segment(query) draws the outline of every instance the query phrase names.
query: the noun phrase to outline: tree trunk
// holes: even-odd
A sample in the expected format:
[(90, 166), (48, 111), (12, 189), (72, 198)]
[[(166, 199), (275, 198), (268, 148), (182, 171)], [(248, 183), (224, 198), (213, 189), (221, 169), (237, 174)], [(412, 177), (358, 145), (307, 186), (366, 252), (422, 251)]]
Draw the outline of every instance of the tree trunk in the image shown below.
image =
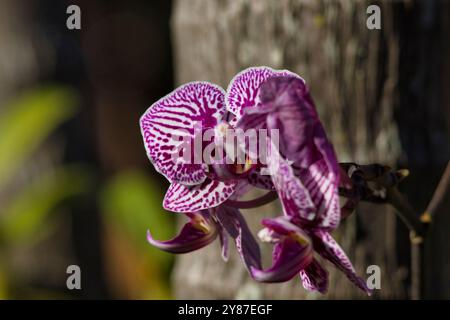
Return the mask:
[[(449, 120), (438, 115), (449, 111), (449, 97), (444, 88), (448, 83), (441, 74), (448, 74), (449, 48), (443, 46), (446, 29), (444, 16), (448, 16), (449, 3), (431, 1), (433, 5), (411, 1), (381, 1), (382, 30), (369, 30), (366, 26), (366, 10), (372, 1), (310, 1), (306, 0), (252, 1), (191, 0), (187, 1), (176, 1), (172, 21), (175, 55), (176, 80), (178, 84), (202, 79), (225, 87), (235, 74), (245, 67), (263, 65), (279, 69), (288, 69), (301, 75), (309, 84), (322, 121), (341, 161), (364, 163), (378, 162), (395, 166), (398, 162), (414, 167), (418, 158), (409, 156), (419, 150), (427, 174), (426, 191), (427, 197), (435, 184), (438, 171), (449, 157), (448, 138)], [(329, 264), (330, 284), (328, 294), (322, 295), (305, 292), (298, 279), (282, 284), (259, 284), (250, 278), (235, 254), (226, 265), (221, 260), (217, 243), (192, 254), (178, 257), (174, 275), (174, 287), (177, 298), (266, 298), (273, 299), (336, 298), (364, 298), (365, 295), (352, 286), (345, 276)], [(352, 260), (359, 274), (366, 279), (366, 267), (375, 264), (381, 268), (381, 290), (376, 290), (375, 298), (407, 298), (409, 293), (409, 242), (407, 230), (398, 222), (390, 206), (359, 205), (356, 213), (342, 223), (334, 235)], [(243, 211), (253, 231), (260, 230), (260, 217), (281, 214), (279, 204), (272, 204), (261, 208)], [(413, 147), (409, 133), (425, 114), (429, 122), (423, 137)], [(442, 44), (432, 53), (433, 61), (426, 60), (431, 36)], [(449, 280), (439, 267), (435, 266), (434, 281)], [(449, 250), (444, 246), (450, 238), (440, 232), (440, 250)], [(418, 182), (408, 189), (411, 193), (425, 191)], [(406, 23), (421, 36), (412, 37), (402, 22)], [(450, 297), (449, 289), (442, 286), (439, 297)], [(433, 67), (436, 72), (444, 65), (448, 71), (434, 74), (426, 67)], [(270, 257), (271, 246), (263, 246), (263, 256)], [(422, 91), (412, 85), (424, 85)], [(414, 114), (407, 109), (414, 105)], [(418, 209), (425, 209), (420, 201)]]

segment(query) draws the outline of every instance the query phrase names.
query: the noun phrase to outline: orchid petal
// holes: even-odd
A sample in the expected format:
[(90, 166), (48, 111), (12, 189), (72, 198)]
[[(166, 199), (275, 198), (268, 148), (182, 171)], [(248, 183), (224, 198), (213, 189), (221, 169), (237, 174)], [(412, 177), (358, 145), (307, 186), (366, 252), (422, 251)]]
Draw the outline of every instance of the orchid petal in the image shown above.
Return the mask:
[[(316, 128), (316, 132), (314, 140), (315, 144), (323, 156), (323, 160), (326, 165), (321, 168), (321, 176), (325, 177), (326, 181), (330, 184), (327, 188), (325, 182), (319, 186), (320, 192), (314, 193), (318, 196), (312, 198), (317, 208), (317, 213), (319, 220), (317, 225), (333, 230), (339, 225), (341, 218), (339, 195), (340, 170), (334, 150), (331, 144), (328, 140), (322, 126)], [(312, 171), (312, 165), (309, 170)], [(311, 191), (312, 194), (315, 191)]]
[(280, 153), (286, 158), (297, 163), (303, 168), (308, 168), (308, 166), (318, 160), (322, 156), (314, 144), (314, 139), (316, 132), (316, 128), (321, 125), (316, 111), (314, 105), (310, 103), (309, 90), (303, 81), (293, 77), (276, 77), (268, 80), (261, 86), (260, 91), (261, 107), (251, 112), (254, 113), (267, 113), (267, 128), (270, 132), (273, 130), (278, 130), (280, 139)]
[(237, 181), (232, 180), (223, 182), (207, 178), (202, 184), (192, 186), (188, 186), (178, 183), (172, 183), (166, 193), (163, 203), (163, 207), (168, 210), (176, 212), (193, 212), (215, 207), (226, 201), (234, 193)]
[(199, 214), (195, 214), (188, 223), (186, 223), (178, 235), (171, 240), (163, 241), (155, 240), (149, 230), (147, 233), (147, 239), (150, 244), (164, 251), (181, 254), (182, 253), (187, 253), (201, 248), (212, 242), (217, 236), (217, 229), (215, 225), (207, 221), (205, 217)]
[(317, 291), (323, 294), (325, 294), (328, 288), (328, 273), (319, 263), (316, 259), (312, 259), (314, 260), (304, 269), (300, 271), (300, 276), (302, 280), (303, 287), (307, 290), (312, 291)]
[(235, 76), (230, 83), (227, 89), (226, 97), (227, 109), (234, 114), (235, 114), (238, 119), (243, 115), (245, 110), (258, 105), (257, 99), (259, 90), (262, 83), (269, 78), (275, 76), (293, 76), (300, 78), (298, 75), (286, 70), (277, 70), (267, 67), (252, 67), (242, 71)]
[(367, 287), (366, 281), (363, 279), (357, 276), (354, 268), (351, 262), (347, 256), (344, 251), (328, 232), (321, 230), (317, 230), (314, 234), (313, 238), (314, 248), (321, 256), (331, 262), (341, 271), (347, 276), (347, 278), (359, 288), (364, 291), (370, 295), (373, 291)]
[(258, 112), (261, 108), (247, 108), (246, 113), (242, 115), (238, 122), (237, 121), (236, 127), (241, 129), (245, 131), (252, 129), (258, 130), (267, 128), (267, 114)]
[(216, 211), (216, 217), (223, 228), (229, 233), (231, 237), (235, 239), (236, 246), (239, 253), (244, 264), (249, 271), (252, 267), (261, 268), (261, 256), (259, 246), (252, 234), (244, 218), (238, 209), (226, 206), (219, 206)]
[(263, 270), (252, 268), (251, 273), (255, 280), (263, 282), (281, 282), (290, 280), (303, 269), (307, 267), (312, 262), (313, 256), (313, 252), (310, 238), (298, 227), (283, 218), (277, 218), (273, 219), (264, 219), (263, 224), (270, 230), (274, 231), (276, 238), (279, 242), (275, 244), (273, 254), (273, 264), (270, 268)]
[(230, 198), (230, 199), (235, 200), (237, 200), (246, 194), (252, 189), (252, 185), (248, 182), (245, 180), (238, 180), (235, 190), (235, 191), (231, 197)]
[[(195, 136), (202, 133), (204, 129), (212, 128), (219, 123), (226, 112), (224, 102), (224, 91), (219, 87), (206, 82), (192, 82), (182, 86), (153, 104), (140, 119), (141, 130), (148, 156), (154, 165), (157, 171), (164, 175), (171, 182), (178, 182), (189, 185), (202, 183), (206, 178), (207, 165), (202, 163), (193, 163), (196, 161), (182, 161), (179, 153), (186, 150), (181, 149), (184, 140), (195, 147)], [(192, 154), (188, 156), (192, 158)]]
[(302, 220), (313, 221), (315, 217), (315, 211), (316, 209), (310, 197), (309, 192), (303, 184), (301, 180), (296, 177), (293, 170), (287, 160), (283, 159), (274, 145), (273, 144), (270, 149), (269, 171), (270, 171), (273, 183), (279, 195), (284, 211), (286, 215), (294, 218), (298, 217)]
[(275, 190), (275, 186), (273, 185), (272, 178), (270, 174), (267, 174), (263, 175), (261, 170), (264, 169), (268, 169), (266, 168), (256, 168), (251, 170), (249, 174), (247, 179), (250, 184), (255, 187), (262, 189), (270, 190), (274, 191)]
[(273, 256), (273, 264), (270, 268), (263, 270), (252, 268), (251, 271), (252, 277), (256, 280), (262, 282), (282, 282), (290, 280), (311, 262), (312, 258), (312, 251), (310, 246), (302, 246), (296, 241), (290, 238), (286, 238), (279, 243), (275, 244)]
[(294, 171), (299, 180), (301, 180), (308, 190), (308, 192), (314, 205), (316, 213), (314, 219), (314, 225), (329, 230), (334, 230), (339, 225), (340, 219), (340, 212), (338, 186), (338, 180), (332, 171), (330, 171), (324, 159), (322, 159), (310, 165), (308, 169), (304, 169), (294, 166)]
[[(339, 169), (333, 148), (326, 135), (320, 122), (308, 89), (303, 81), (294, 77), (272, 77), (262, 84), (259, 93), (261, 106), (246, 113), (242, 120), (248, 117), (252, 117), (255, 113), (267, 115), (267, 128), (270, 132), (274, 130), (279, 130), (279, 154), (274, 146), (271, 150), (271, 158), (277, 156), (274, 160), (270, 160), (269, 168), (272, 173), (272, 178), (278, 180), (273, 183), (280, 194), (286, 214), (293, 216), (298, 215), (300, 219), (305, 219), (315, 226), (333, 230), (338, 226), (340, 219), (340, 214), (338, 190), (339, 180)], [(274, 169), (279, 163), (285, 172), (284, 177)], [(293, 199), (299, 199), (303, 202), (295, 203), (289, 200), (289, 193)], [(286, 188), (289, 183), (292, 188)], [(294, 169), (291, 173), (290, 165)], [(282, 158), (278, 162), (276, 158)], [(288, 164), (288, 159), (292, 164)]]
[(306, 241), (310, 241), (309, 237), (307, 236), (305, 232), (298, 227), (298, 226), (291, 222), (289, 217), (279, 216), (280, 217), (262, 219), (261, 223), (267, 228), (275, 232), (276, 234), (285, 236), (298, 233), (301, 237), (306, 239)]
[(222, 259), (226, 262), (228, 261), (229, 257), (229, 235), (221, 226), (219, 234), (220, 238), (221, 250)]

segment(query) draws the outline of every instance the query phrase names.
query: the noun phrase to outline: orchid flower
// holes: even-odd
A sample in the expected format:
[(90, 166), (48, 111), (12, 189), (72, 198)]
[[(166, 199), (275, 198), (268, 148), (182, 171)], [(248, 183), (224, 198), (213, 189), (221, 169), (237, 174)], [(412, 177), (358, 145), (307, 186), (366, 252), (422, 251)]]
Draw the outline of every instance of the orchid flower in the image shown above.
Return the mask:
[[(233, 206), (240, 206), (239, 197), (243, 195), (250, 185), (263, 188), (270, 178), (259, 176), (257, 167), (247, 162), (242, 165), (217, 162), (205, 163), (205, 159), (192, 163), (191, 159), (203, 155), (207, 147), (200, 138), (200, 148), (196, 149), (199, 139), (208, 129), (212, 132), (211, 142), (224, 141), (218, 139), (224, 129), (233, 127), (236, 117), (225, 109), (225, 91), (218, 86), (205, 82), (193, 82), (182, 86), (152, 105), (143, 115), (140, 122), (147, 153), (156, 170), (165, 176), (172, 183), (166, 193), (163, 203), (165, 209), (186, 214), (190, 218), (177, 237), (167, 241), (156, 241), (148, 232), (148, 241), (163, 250), (175, 253), (183, 253), (198, 249), (210, 243), (219, 235), (222, 243), (222, 254), (225, 260), (228, 258), (228, 234), (234, 239), (239, 252), (247, 268), (261, 266), (259, 248), (239, 210)], [(263, 204), (267, 197), (253, 200), (253, 205)], [(187, 141), (189, 147), (195, 146), (187, 151), (179, 147)], [(184, 157), (188, 157), (188, 161), (184, 161)]]
[[(244, 180), (255, 186), (264, 188), (269, 178), (257, 175), (257, 168), (251, 163), (226, 165), (201, 158), (206, 148), (200, 137), (206, 130), (210, 130), (214, 133), (209, 138), (213, 141), (221, 135), (221, 131), (227, 128), (232, 128), (236, 118), (233, 114), (227, 111), (225, 105), (225, 93), (223, 89), (207, 82), (191, 82), (180, 87), (155, 103), (145, 112), (140, 121), (142, 133), (148, 156), (158, 172), (164, 175), (171, 184), (165, 196), (163, 206), (168, 210), (179, 212), (196, 212), (201, 210), (215, 207), (223, 203), (233, 195), (239, 180)], [(192, 154), (186, 155), (184, 149), (180, 148), (186, 140)], [(200, 156), (198, 163), (191, 161)], [(200, 139), (200, 149), (196, 148), (199, 144), (197, 139)], [(207, 165), (208, 160), (213, 162)], [(183, 157), (188, 157), (186, 162)]]
[[(354, 283), (363, 290), (370, 292), (363, 280), (357, 276), (351, 262), (330, 234), (338, 225), (341, 217), (338, 197), (339, 169), (333, 148), (326, 136), (305, 83), (301, 77), (287, 70), (278, 71), (266, 67), (248, 68), (236, 75), (230, 83), (226, 92), (218, 86), (205, 82), (193, 82), (182, 86), (152, 105), (141, 118), (141, 130), (148, 155), (157, 171), (164, 175), (171, 184), (162, 203), (165, 209), (186, 214), (189, 219), (177, 237), (167, 241), (157, 241), (148, 232), (148, 241), (160, 249), (175, 253), (184, 253), (199, 249), (220, 238), (223, 258), (228, 259), (228, 237), (232, 237), (247, 269), (255, 280), (267, 282), (286, 281), (299, 274), (306, 289), (325, 292), (328, 285), (328, 273), (314, 256), (315, 252), (336, 265)], [(280, 133), (279, 146), (275, 145), (271, 135), (265, 142), (270, 153), (266, 165), (259, 159), (242, 164), (219, 161), (211, 154), (212, 161), (191, 162), (183, 159), (201, 159), (210, 146), (200, 139), (207, 131), (214, 146), (222, 147), (226, 157), (233, 153), (232, 149), (243, 147), (223, 139), (224, 130), (273, 129)], [(259, 235), (262, 240), (274, 243), (273, 266), (263, 271), (259, 248), (238, 208), (249, 208), (262, 205), (274, 199), (277, 194), (283, 206), (283, 216), (272, 219), (263, 219), (264, 228)], [(265, 196), (249, 201), (240, 201), (241, 196), (252, 186), (269, 190)], [(193, 150), (179, 149), (186, 146), (201, 146)], [(264, 175), (263, 170), (268, 171), (270, 175)]]
[[(333, 148), (327, 138), (304, 80), (297, 76), (278, 74), (261, 83), (253, 104), (258, 107), (240, 111), (242, 115), (237, 126), (242, 128), (255, 127), (277, 128), (280, 132), (279, 150), (272, 144), (269, 168), (274, 185), (282, 204), (284, 216), (274, 219), (266, 219), (262, 221), (266, 228), (262, 234), (264, 240), (276, 243), (274, 250), (273, 266), (266, 270), (252, 269), (252, 274), (255, 279), (268, 282), (286, 281), (300, 273), (305, 289), (326, 292), (328, 282), (327, 273), (313, 257), (313, 249), (324, 258), (330, 261), (350, 279), (357, 286), (370, 294), (365, 281), (357, 276), (351, 263), (343, 250), (331, 236), (330, 231), (336, 229), (340, 220), (339, 196), (338, 192), (339, 180), (339, 168)], [(254, 68), (247, 71), (254, 78), (256, 74), (267, 74), (266, 68)], [(250, 81), (248, 86), (254, 84)]]

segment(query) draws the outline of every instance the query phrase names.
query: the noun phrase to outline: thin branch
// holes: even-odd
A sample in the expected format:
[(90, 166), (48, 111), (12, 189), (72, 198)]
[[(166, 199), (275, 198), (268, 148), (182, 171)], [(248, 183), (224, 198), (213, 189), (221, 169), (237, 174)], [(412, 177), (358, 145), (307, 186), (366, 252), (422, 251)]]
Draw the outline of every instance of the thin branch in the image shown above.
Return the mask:
[(400, 193), (396, 187), (392, 187), (387, 189), (387, 202), (391, 204), (397, 211), (399, 216), (401, 219), (409, 229), (410, 231), (414, 232), (413, 237), (423, 237), (425, 230), (424, 226), (416, 212), (409, 203), (404, 196)]
[(411, 245), (411, 300), (419, 300), (423, 297), (424, 293), (424, 285), (425, 281), (424, 268), (424, 242), (416, 243), (415, 244), (412, 240)]
[(450, 161), (449, 161), (437, 187), (427, 208), (423, 215), (424, 219), (428, 214), (430, 219), (436, 214), (436, 211), (439, 207), (445, 196), (450, 185)]
[[(389, 203), (395, 208), (398, 215), (410, 231), (411, 251), (411, 298), (415, 300), (422, 299), (424, 292), (424, 267), (425, 263), (424, 258), (424, 238), (432, 218), (436, 213), (444, 198), (450, 185), (450, 161), (449, 161), (441, 179), (425, 212), (420, 217), (406, 199), (399, 191), (397, 187), (398, 183), (404, 179), (410, 173), (406, 170), (393, 171), (389, 167), (376, 164), (368, 165), (360, 165), (353, 163), (341, 163), (341, 171), (347, 173), (352, 183), (351, 188), (345, 188), (341, 187), (339, 190), (340, 195), (349, 199), (343, 209), (346, 214), (350, 214), (359, 200), (375, 203)], [(380, 190), (375, 190), (368, 185), (368, 181), (376, 183), (376, 188)]]
[[(426, 262), (424, 257), (425, 253), (425, 246), (423, 237), (418, 237), (411, 234), (411, 299), (416, 300), (421, 299), (424, 295), (425, 287), (424, 289), (425, 280), (424, 267)], [(446, 168), (434, 193), (431, 200), (428, 205), (426, 210), (420, 218), (425, 233), (428, 226), (445, 196), (450, 183), (450, 161), (449, 161)]]
[[(358, 201), (364, 201), (374, 203), (389, 203), (396, 209), (397, 213), (401, 219), (417, 239), (423, 236), (424, 232), (424, 227), (419, 217), (403, 195), (398, 191), (397, 186), (409, 173), (407, 170), (401, 170), (393, 171), (390, 167), (378, 164), (360, 165), (353, 163), (340, 163), (341, 169), (347, 173), (352, 183), (351, 189), (345, 188), (339, 188), (340, 195), (349, 198), (349, 212), (352, 206), (355, 206)], [(368, 182), (374, 184), (376, 188), (369, 186)]]

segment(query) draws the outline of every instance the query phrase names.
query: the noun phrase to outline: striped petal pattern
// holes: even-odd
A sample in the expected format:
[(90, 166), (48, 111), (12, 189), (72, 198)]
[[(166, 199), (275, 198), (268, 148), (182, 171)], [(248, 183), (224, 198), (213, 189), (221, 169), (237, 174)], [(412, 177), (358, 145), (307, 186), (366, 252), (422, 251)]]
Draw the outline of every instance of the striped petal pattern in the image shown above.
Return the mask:
[(201, 135), (204, 129), (213, 128), (221, 121), (225, 113), (224, 92), (220, 87), (206, 82), (193, 82), (180, 87), (155, 103), (144, 113), (140, 120), (141, 130), (148, 156), (157, 170), (171, 182), (177, 182), (189, 185), (201, 183), (206, 179), (207, 166), (200, 161), (193, 161), (197, 155), (193, 154), (194, 150), (187, 150), (182, 149), (184, 141), (193, 148), (196, 135)]
[(273, 130), (278, 130), (279, 136), (279, 151), (272, 147), (269, 163), (269, 170), (287, 215), (298, 218), (316, 226), (331, 230), (336, 228), (340, 220), (340, 213), (338, 192), (339, 178), (339, 169), (333, 147), (327, 138), (319, 119), (307, 87), (302, 79), (289, 75), (268, 78), (260, 87), (258, 97), (260, 97), (260, 106), (245, 113), (238, 124), (244, 128), (259, 120), (261, 116), (265, 114), (265, 121), (264, 128), (267, 128), (269, 133)]
[(243, 115), (245, 110), (254, 107), (258, 105), (258, 94), (261, 84), (268, 79), (275, 76), (294, 76), (301, 79), (299, 76), (287, 70), (277, 70), (264, 66), (260, 67), (253, 67), (243, 70), (234, 77), (228, 86), (226, 96), (227, 110), (235, 114), (238, 119)]
[(296, 167), (294, 170), (299, 180), (303, 181), (304, 185), (311, 197), (315, 210), (314, 216), (311, 216), (314, 226), (324, 228), (328, 230), (332, 230), (336, 229), (340, 221), (340, 210), (338, 188), (338, 183), (339, 179), (335, 176), (334, 172), (331, 172), (326, 164), (325, 160), (322, 159), (311, 165), (308, 169), (304, 169)]
[(282, 158), (275, 146), (272, 143), (270, 150), (269, 171), (271, 175), (274, 186), (277, 191), (285, 213), (287, 216), (310, 222), (313, 221), (316, 215), (316, 209), (310, 196), (309, 191), (303, 184), (301, 180), (296, 177), (292, 168), (286, 159)]

